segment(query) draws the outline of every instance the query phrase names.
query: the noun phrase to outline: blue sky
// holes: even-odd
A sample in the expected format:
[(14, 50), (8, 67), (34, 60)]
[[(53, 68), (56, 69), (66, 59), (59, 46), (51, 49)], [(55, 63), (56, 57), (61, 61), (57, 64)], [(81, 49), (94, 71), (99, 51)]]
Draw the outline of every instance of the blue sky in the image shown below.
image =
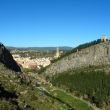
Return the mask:
[(86, 42), (97, 39), (101, 37), (101, 35), (106, 34), (110, 39), (110, 0), (0, 0), (0, 41), (6, 45), (11, 46), (23, 47), (36, 46), (41, 46), (39, 47), (48, 46), (71, 46), (73, 47)]

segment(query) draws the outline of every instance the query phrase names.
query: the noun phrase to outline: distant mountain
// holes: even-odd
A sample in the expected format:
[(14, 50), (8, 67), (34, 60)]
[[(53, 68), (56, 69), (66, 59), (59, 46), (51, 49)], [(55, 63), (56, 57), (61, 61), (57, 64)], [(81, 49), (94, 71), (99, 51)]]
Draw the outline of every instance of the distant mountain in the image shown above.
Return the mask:
[[(10, 50), (16, 49), (21, 50), (29, 50), (42, 51), (51, 51), (56, 50), (57, 47), (14, 47), (8, 46), (6, 47)], [(66, 46), (62, 46), (58, 48), (61, 50), (65, 50), (63, 51), (71, 50), (73, 48), (71, 47)]]

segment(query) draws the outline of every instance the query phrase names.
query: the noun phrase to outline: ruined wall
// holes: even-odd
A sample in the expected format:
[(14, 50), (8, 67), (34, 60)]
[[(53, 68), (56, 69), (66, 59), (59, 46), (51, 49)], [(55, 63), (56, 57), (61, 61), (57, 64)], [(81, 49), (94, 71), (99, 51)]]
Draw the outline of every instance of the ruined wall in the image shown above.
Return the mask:
[(97, 65), (110, 64), (110, 42), (108, 41), (106, 42), (102, 42), (104, 43), (97, 44), (93, 46), (83, 49), (82, 50), (75, 53), (70, 54), (70, 55), (65, 57), (58, 61), (54, 63), (48, 68), (46, 70), (44, 73), (46, 75), (51, 75), (49, 76), (56, 74), (56, 73), (60, 73), (69, 69), (72, 69), (84, 66), (84, 67), (86, 66), (93, 65)]

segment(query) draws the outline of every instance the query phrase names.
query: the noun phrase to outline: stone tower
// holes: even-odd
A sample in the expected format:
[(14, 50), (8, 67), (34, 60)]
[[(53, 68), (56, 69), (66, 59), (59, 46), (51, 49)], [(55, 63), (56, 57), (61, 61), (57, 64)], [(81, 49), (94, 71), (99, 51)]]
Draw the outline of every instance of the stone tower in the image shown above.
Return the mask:
[(56, 50), (56, 57), (57, 59), (60, 55), (60, 51), (58, 47)]
[(105, 36), (104, 34), (101, 38), (101, 41), (106, 42), (107, 40), (106, 34)]

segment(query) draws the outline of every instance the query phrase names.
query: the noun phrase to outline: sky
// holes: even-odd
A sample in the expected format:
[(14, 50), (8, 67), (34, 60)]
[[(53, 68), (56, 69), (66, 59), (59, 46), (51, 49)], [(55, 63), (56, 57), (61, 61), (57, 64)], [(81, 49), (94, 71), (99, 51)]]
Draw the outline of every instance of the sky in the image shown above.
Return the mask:
[(0, 0), (0, 42), (5, 43), (3, 44), (8, 46), (25, 47), (35, 47), (64, 46), (69, 46), (74, 47), (80, 44), (94, 40), (101, 38), (103, 34), (110, 38), (110, 0)]

